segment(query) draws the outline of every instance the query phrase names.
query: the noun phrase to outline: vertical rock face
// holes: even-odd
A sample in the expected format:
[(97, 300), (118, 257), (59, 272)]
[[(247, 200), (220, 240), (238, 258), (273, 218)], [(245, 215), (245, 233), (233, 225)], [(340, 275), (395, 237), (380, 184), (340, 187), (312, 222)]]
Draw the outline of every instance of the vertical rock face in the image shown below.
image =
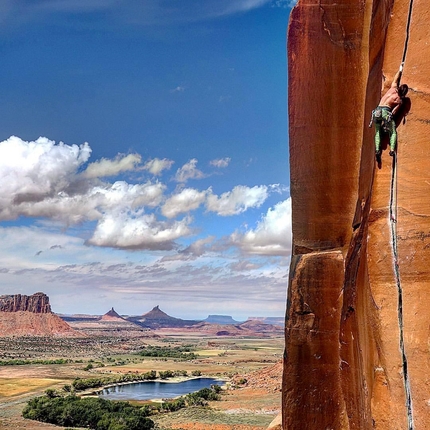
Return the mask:
[[(288, 40), (291, 190), (293, 206), (293, 254), (288, 295), (283, 392), (283, 429), (294, 429), (430, 429), (429, 375), (430, 299), (430, 106), (430, 5), (427, 0), (413, 0), (412, 16), (408, 30), (410, 0), (299, 0), (291, 15)], [(373, 130), (368, 128), (371, 111), (379, 102), (382, 81), (388, 87), (402, 60), (407, 35), (406, 61), (402, 81), (410, 86), (411, 110), (406, 122), (398, 127), (397, 164), (384, 150), (380, 167), (374, 161)]]
[(4, 295), (0, 296), (0, 336), (5, 337), (14, 336), (18, 337), (25, 336), (80, 336), (63, 320), (51, 311), (51, 307), (49, 303), (49, 298), (46, 294), (39, 292), (30, 296), (18, 294), (16, 295)]
[(6, 295), (0, 296), (0, 312), (11, 312), (26, 311), (34, 313), (51, 313), (51, 308), (49, 302), (49, 297), (45, 294), (40, 292), (34, 294), (30, 296), (18, 294), (16, 295)]

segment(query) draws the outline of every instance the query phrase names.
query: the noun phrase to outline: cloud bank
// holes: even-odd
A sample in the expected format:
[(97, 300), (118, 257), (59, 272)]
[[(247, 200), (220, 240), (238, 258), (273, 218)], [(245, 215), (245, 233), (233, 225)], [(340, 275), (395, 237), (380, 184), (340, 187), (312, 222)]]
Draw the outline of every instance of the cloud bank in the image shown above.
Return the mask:
[(2, 245), (0, 252), (0, 275), (4, 294), (31, 294), (38, 290), (49, 294), (54, 311), (64, 313), (91, 313), (102, 314), (114, 305), (119, 312), (135, 315), (144, 313), (157, 304), (164, 303), (163, 309), (176, 316), (194, 318), (205, 317), (210, 313), (226, 312), (238, 316), (259, 315), (264, 304), (265, 313), (272, 311), (274, 315), (282, 315), (284, 311), (288, 269), (278, 260), (263, 266), (261, 262), (218, 256), (206, 256), (214, 238), (209, 237), (198, 241), (180, 253), (181, 259), (157, 258), (148, 259), (141, 254), (84, 246), (82, 239), (69, 236), (61, 232), (48, 232), (38, 227), (18, 227), (0, 228), (0, 238)]
[[(185, 182), (191, 179), (200, 179), (209, 176), (197, 168), (197, 159), (192, 159), (177, 170), (175, 178), (181, 184), (169, 193), (168, 183), (162, 181), (162, 174), (173, 165), (173, 160), (153, 158), (141, 166), (140, 154), (117, 155), (113, 160), (104, 158), (90, 163), (91, 149), (88, 143), (77, 145), (58, 144), (44, 137), (28, 142), (14, 136), (0, 143), (0, 173), (3, 191), (0, 196), (0, 221), (12, 220), (22, 217), (55, 221), (66, 227), (87, 223), (92, 223), (87, 232), (86, 245), (131, 250), (171, 251), (180, 248), (178, 240), (192, 236), (196, 230), (193, 212), (203, 207), (204, 211), (199, 220), (210, 213), (223, 217), (233, 216), (244, 213), (251, 208), (260, 208), (271, 194), (281, 192), (278, 184), (251, 186), (239, 185), (219, 195), (215, 194), (212, 189), (183, 188)], [(230, 244), (249, 254), (284, 255), (288, 243), (278, 236), (286, 237), (287, 230), (291, 228), (288, 222), (290, 214), (288, 203), (279, 204), (269, 211), (254, 230), (232, 236)], [(130, 183), (125, 180), (107, 181), (106, 178), (141, 172), (152, 174), (151, 178), (143, 178), (137, 183)], [(207, 242), (196, 243), (183, 252), (182, 257), (203, 255), (195, 249), (206, 249)], [(228, 166), (230, 158), (213, 160), (212, 165), (220, 168)]]

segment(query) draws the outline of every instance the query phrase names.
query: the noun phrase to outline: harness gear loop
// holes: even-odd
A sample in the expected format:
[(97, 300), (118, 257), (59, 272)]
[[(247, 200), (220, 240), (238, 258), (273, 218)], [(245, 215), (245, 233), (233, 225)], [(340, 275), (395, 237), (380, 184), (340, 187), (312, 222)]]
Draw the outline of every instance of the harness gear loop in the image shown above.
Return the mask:
[(393, 119), (393, 117), (392, 112), (387, 109), (384, 109), (379, 106), (372, 111), (371, 119), (369, 124), (369, 128), (372, 127), (373, 122), (380, 124), (384, 132), (387, 133), (389, 132), (389, 124)]

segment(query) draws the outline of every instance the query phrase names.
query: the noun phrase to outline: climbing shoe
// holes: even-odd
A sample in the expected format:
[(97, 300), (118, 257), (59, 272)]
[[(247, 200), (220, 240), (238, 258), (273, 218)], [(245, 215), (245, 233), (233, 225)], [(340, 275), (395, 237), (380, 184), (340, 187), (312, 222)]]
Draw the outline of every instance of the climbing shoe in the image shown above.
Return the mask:
[(390, 156), (394, 156), (395, 152), (394, 154), (394, 151), (390, 150), (389, 154)]

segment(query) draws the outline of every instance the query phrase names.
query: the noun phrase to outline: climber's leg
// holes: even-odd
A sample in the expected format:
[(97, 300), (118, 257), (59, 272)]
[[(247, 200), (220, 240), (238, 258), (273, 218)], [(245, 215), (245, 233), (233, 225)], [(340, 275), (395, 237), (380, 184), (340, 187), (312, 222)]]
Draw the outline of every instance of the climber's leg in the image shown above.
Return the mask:
[(380, 146), (381, 148), (381, 135), (382, 131), (381, 128), (382, 128), (380, 123), (376, 122), (375, 123), (375, 147), (376, 155), (377, 159), (379, 155), (380, 158), (381, 151)]
[(390, 155), (394, 155), (394, 152), (396, 148), (397, 138), (397, 134), (395, 121), (393, 120), (392, 120), (387, 124), (389, 128), (390, 146)]

